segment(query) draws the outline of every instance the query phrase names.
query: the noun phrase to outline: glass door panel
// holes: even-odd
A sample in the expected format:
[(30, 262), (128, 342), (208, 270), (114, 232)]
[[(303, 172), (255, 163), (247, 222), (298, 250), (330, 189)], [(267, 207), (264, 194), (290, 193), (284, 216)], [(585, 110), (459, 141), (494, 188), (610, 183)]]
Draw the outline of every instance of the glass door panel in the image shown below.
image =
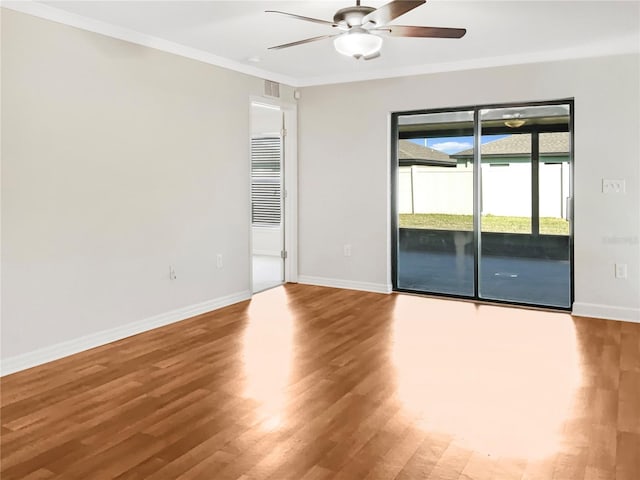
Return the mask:
[(480, 110), (481, 149), (478, 156), (481, 167), (481, 222), (479, 264), (479, 297), (485, 299), (558, 307), (569, 307), (571, 303), (571, 273), (568, 210), (570, 195), (569, 161), (570, 155), (569, 105), (554, 105)]
[(396, 206), (398, 231), (397, 243), (396, 288), (404, 290), (474, 297), (475, 290), (473, 214), (474, 208), (474, 180), (473, 151), (474, 111), (454, 111), (453, 112), (403, 115), (398, 117)]

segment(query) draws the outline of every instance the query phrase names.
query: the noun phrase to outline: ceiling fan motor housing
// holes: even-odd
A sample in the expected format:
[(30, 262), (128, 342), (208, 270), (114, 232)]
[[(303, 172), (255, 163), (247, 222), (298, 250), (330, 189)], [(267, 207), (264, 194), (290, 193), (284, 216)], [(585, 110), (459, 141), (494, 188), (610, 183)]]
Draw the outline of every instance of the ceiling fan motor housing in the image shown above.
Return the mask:
[(338, 10), (334, 16), (333, 21), (341, 27), (361, 26), (363, 17), (376, 10), (375, 8), (364, 6), (353, 6)]

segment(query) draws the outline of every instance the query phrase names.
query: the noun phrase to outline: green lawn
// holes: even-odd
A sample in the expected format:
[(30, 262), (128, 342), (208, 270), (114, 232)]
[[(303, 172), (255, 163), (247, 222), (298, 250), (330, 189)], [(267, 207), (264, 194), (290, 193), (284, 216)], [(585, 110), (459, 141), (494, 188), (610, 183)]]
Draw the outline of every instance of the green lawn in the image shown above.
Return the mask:
[[(400, 214), (400, 228), (417, 228), (464, 231), (473, 231), (473, 217), (469, 215), (427, 214)], [(486, 215), (482, 217), (482, 232), (518, 233), (531, 233), (531, 222), (529, 217), (515, 217)], [(540, 217), (540, 232), (544, 234), (569, 235), (569, 223), (563, 219), (547, 217)]]

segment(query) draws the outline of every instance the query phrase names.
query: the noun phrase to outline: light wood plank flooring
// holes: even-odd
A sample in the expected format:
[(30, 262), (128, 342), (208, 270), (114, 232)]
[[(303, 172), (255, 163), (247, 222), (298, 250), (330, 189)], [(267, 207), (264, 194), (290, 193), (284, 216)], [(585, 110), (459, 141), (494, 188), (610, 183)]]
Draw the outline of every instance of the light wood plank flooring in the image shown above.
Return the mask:
[(334, 479), (543, 480), (557, 479), (640, 480), (640, 324), (573, 317), (569, 315), (404, 295), (386, 295), (291, 284), (261, 293), (248, 301), (2, 378), (1, 400), (1, 479), (284, 479), (307, 480)]

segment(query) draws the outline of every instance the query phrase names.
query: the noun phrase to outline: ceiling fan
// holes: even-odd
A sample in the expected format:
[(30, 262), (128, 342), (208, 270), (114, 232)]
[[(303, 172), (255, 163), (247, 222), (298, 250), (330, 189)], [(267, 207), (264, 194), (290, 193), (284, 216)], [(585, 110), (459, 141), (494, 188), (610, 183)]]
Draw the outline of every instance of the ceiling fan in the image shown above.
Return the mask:
[(387, 35), (399, 37), (454, 38), (460, 38), (466, 34), (466, 28), (454, 28), (419, 26), (408, 26), (388, 25), (391, 21), (425, 3), (427, 0), (394, 0), (376, 9), (368, 6), (361, 6), (360, 0), (356, 0), (356, 5), (337, 10), (332, 21), (323, 20), (275, 10), (266, 10), (266, 13), (276, 13), (309, 22), (322, 24), (337, 28), (341, 32), (330, 35), (322, 35), (268, 48), (272, 50), (281, 49), (334, 37), (334, 46), (339, 53), (359, 59), (369, 60), (380, 56), (380, 51), (383, 41), (381, 35)]

